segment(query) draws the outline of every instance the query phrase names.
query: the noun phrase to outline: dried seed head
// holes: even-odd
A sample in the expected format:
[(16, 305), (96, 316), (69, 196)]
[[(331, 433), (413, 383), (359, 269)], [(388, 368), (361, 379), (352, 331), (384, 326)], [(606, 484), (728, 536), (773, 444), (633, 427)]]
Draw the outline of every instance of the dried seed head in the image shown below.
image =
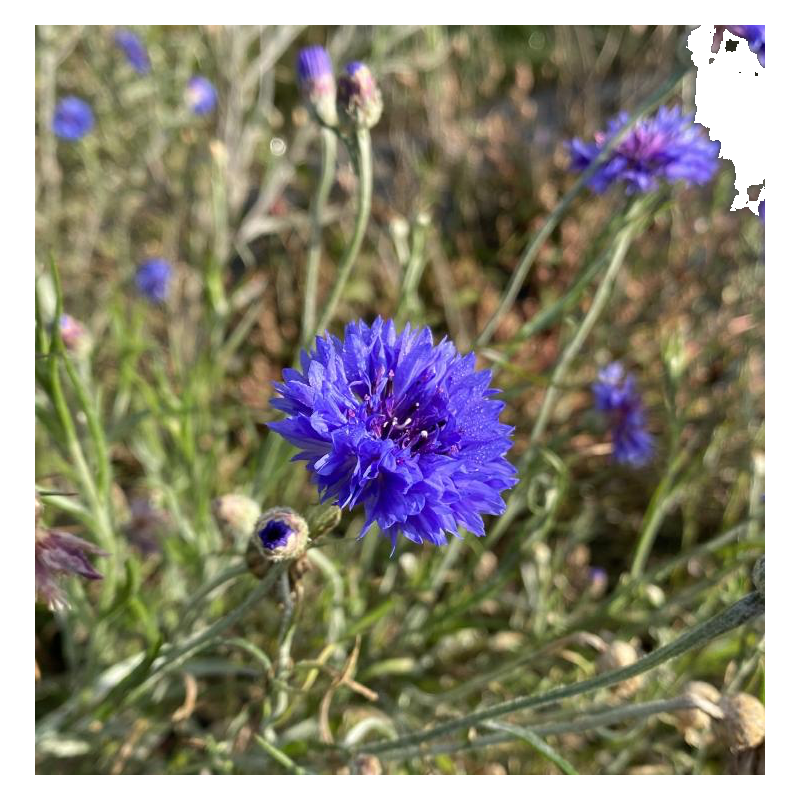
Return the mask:
[[(711, 728), (712, 719), (706, 712), (699, 708), (687, 708), (675, 712), (676, 726), (688, 744), (698, 748), (703, 742), (705, 735)], [(693, 681), (686, 684), (684, 691), (685, 695), (694, 698), (699, 698), (714, 704), (719, 703), (720, 695), (718, 690), (710, 684), (700, 681)]]
[(261, 509), (255, 501), (244, 495), (232, 493), (216, 498), (213, 504), (213, 513), (221, 530), (226, 534), (234, 538), (241, 538), (251, 533), (259, 515)]
[[(627, 642), (615, 640), (608, 645), (606, 649), (598, 658), (596, 662), (596, 670), (598, 674), (613, 671), (628, 666), (638, 661), (638, 654), (635, 648)], [(637, 692), (643, 681), (641, 674), (627, 679), (612, 687), (612, 691), (620, 698), (630, 697)]]
[(724, 716), (721, 722), (721, 728), (724, 740), (732, 752), (736, 753), (749, 749), (758, 748), (765, 740), (765, 710), (763, 705), (758, 699), (747, 693), (738, 693), (733, 695), (721, 698), (719, 704)]

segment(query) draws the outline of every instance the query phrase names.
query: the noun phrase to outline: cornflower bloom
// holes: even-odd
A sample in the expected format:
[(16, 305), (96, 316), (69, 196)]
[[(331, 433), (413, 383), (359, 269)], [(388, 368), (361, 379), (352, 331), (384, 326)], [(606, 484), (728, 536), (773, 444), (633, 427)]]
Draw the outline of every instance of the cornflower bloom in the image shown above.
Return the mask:
[(90, 105), (80, 98), (73, 96), (66, 96), (57, 103), (52, 123), (52, 129), (56, 136), (64, 140), (73, 141), (83, 138), (94, 126), (94, 116)]
[(142, 263), (137, 269), (135, 280), (137, 287), (141, 294), (153, 303), (165, 302), (168, 296), (173, 269), (170, 263), (162, 259), (152, 259)]
[(150, 62), (146, 48), (139, 36), (132, 31), (125, 29), (117, 30), (114, 38), (117, 45), (124, 53), (128, 61), (134, 70), (139, 74), (147, 74), (150, 70)]
[(301, 49), (297, 57), (297, 72), (300, 89), (310, 108), (322, 123), (329, 126), (335, 126), (338, 121), (336, 106), (336, 89), (330, 57), (325, 48), (315, 45)]
[(592, 385), (597, 410), (606, 414), (611, 421), (614, 457), (619, 463), (641, 466), (651, 459), (653, 451), (653, 440), (646, 427), (646, 418), (640, 397), (633, 376), (625, 376), (624, 367), (618, 362), (613, 362), (599, 371), (597, 381)]
[(198, 75), (191, 77), (187, 84), (186, 94), (188, 104), (193, 113), (201, 116), (210, 114), (216, 106), (217, 98), (216, 88), (212, 82), (203, 76)]
[(370, 326), (362, 321), (347, 324), (343, 341), (329, 334), (316, 338), (316, 350), (301, 355), (302, 371), (284, 369), (284, 383), (275, 384), (281, 397), (270, 402), (289, 417), (269, 426), (301, 450), (294, 458), (305, 461), (323, 501), (331, 499), (342, 508), (364, 507), (366, 518), (361, 537), (375, 522), (395, 548), (399, 534), (416, 543), (446, 544), (448, 532), (458, 537), (459, 525), (480, 537), (485, 533), (481, 514), (501, 514), (505, 506), (500, 494), (517, 482), (515, 468), (503, 457), (510, 447), (513, 428), (498, 421), (505, 403), (490, 398), (498, 392), (490, 387), (491, 371), (475, 372), (475, 355), (461, 356), (447, 339), (435, 345), (430, 328), (413, 329), (408, 324), (399, 335), (392, 321), (379, 318)]
[[(652, 117), (638, 121), (611, 152), (588, 183), (596, 193), (605, 192), (611, 185), (619, 182), (625, 185), (627, 194), (650, 192), (658, 188), (660, 181), (675, 183), (682, 180), (690, 184), (703, 185), (712, 178), (717, 169), (720, 144), (709, 140), (704, 128), (693, 122), (691, 115), (682, 115), (678, 107), (670, 109), (664, 106)], [(597, 132), (592, 143), (575, 138), (569, 145), (573, 171), (583, 171), (596, 161), (605, 145), (629, 120), (628, 114), (623, 112), (609, 122), (606, 132)]]

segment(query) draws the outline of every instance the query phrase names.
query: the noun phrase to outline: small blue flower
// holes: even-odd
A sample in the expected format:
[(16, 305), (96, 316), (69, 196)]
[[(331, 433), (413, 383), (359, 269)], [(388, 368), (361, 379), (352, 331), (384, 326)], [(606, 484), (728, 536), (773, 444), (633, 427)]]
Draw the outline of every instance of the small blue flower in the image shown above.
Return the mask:
[[(673, 183), (683, 180), (690, 184), (703, 185), (712, 178), (717, 169), (720, 144), (709, 140), (705, 131), (700, 125), (693, 123), (691, 115), (682, 116), (679, 108), (661, 107), (654, 117), (638, 121), (612, 152), (588, 183), (595, 192), (602, 193), (615, 183), (623, 183), (628, 194), (654, 191), (662, 180)], [(612, 137), (628, 122), (629, 116), (624, 111), (610, 122), (606, 131), (595, 134), (594, 141), (588, 143), (576, 138), (569, 145), (572, 160), (571, 169), (581, 172), (595, 162), (608, 139)]]
[(271, 403), (288, 417), (269, 426), (301, 450), (294, 458), (305, 461), (323, 501), (331, 499), (342, 508), (364, 507), (366, 519), (361, 535), (375, 522), (394, 547), (400, 534), (416, 543), (447, 544), (446, 532), (458, 536), (459, 525), (481, 537), (485, 532), (481, 514), (502, 514), (505, 505), (500, 494), (517, 483), (516, 470), (505, 458), (513, 428), (498, 421), (505, 403), (492, 398), (498, 391), (490, 388), (491, 371), (475, 372), (475, 355), (461, 356), (447, 339), (435, 344), (430, 328), (412, 329), (409, 324), (398, 334), (392, 321), (379, 318), (370, 326), (362, 321), (347, 324), (343, 341), (329, 334), (316, 338), (316, 350), (301, 355), (302, 371), (284, 369), (284, 383), (275, 384), (280, 396)]
[(596, 408), (607, 415), (611, 422), (614, 451), (614, 456), (619, 463), (641, 466), (650, 460), (653, 453), (653, 440), (647, 429), (646, 417), (633, 376), (625, 376), (624, 367), (618, 362), (613, 362), (599, 371), (597, 381), (592, 385)]
[(150, 62), (147, 51), (142, 41), (137, 34), (132, 31), (125, 29), (120, 29), (115, 34), (115, 41), (118, 47), (123, 51), (129, 62), (135, 71), (140, 74), (147, 74), (150, 70)]
[(761, 222), (765, 224), (765, 200), (761, 200), (758, 206), (758, 214)]
[(162, 259), (152, 259), (142, 263), (138, 268), (135, 279), (137, 287), (141, 294), (153, 303), (165, 302), (167, 298), (173, 270), (170, 263)]
[(765, 68), (765, 25), (729, 25), (725, 26), (730, 33), (735, 36), (746, 40), (751, 51), (757, 55), (760, 65)]
[(203, 76), (196, 75), (192, 77), (187, 84), (187, 101), (193, 113), (201, 116), (210, 114), (216, 106), (217, 100), (217, 93), (214, 84), (209, 80)]
[(58, 102), (52, 123), (52, 129), (56, 136), (62, 139), (72, 141), (82, 139), (94, 126), (94, 116), (90, 105), (80, 98), (73, 96), (68, 96), (63, 98)]

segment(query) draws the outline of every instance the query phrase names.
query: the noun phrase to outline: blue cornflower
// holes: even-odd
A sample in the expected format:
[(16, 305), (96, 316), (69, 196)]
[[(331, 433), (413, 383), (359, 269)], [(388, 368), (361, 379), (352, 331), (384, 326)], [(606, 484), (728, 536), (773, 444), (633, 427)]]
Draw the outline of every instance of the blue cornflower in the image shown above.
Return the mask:
[[(653, 117), (638, 121), (618, 145), (588, 183), (595, 192), (601, 193), (617, 182), (623, 182), (628, 194), (654, 191), (662, 180), (672, 183), (683, 180), (690, 184), (702, 185), (712, 178), (718, 166), (719, 142), (710, 141), (701, 125), (693, 123), (691, 115), (683, 116), (678, 107), (670, 109), (664, 106)], [(596, 133), (594, 141), (587, 143), (575, 138), (569, 145), (572, 161), (571, 168), (576, 171), (583, 171), (596, 160), (608, 139), (612, 137), (628, 122), (629, 116), (624, 112), (611, 120), (606, 131)]]
[(68, 140), (80, 140), (94, 127), (94, 116), (90, 105), (80, 98), (73, 96), (68, 96), (63, 98), (57, 103), (51, 128), (58, 138)]
[(152, 259), (142, 263), (137, 269), (135, 279), (137, 287), (141, 294), (154, 303), (164, 302), (167, 298), (173, 270), (170, 263), (162, 259)]
[(596, 409), (608, 415), (611, 421), (614, 452), (614, 456), (620, 463), (641, 466), (649, 461), (653, 452), (653, 440), (646, 427), (646, 418), (633, 376), (626, 376), (623, 366), (618, 362), (612, 362), (598, 372), (598, 380), (592, 385)]
[(765, 200), (761, 200), (758, 206), (758, 215), (762, 223), (765, 223)]
[(214, 84), (208, 79), (203, 76), (195, 75), (188, 81), (186, 90), (188, 103), (193, 113), (200, 115), (206, 115), (212, 112), (216, 106), (217, 98), (217, 93)]
[(120, 29), (115, 34), (115, 43), (124, 53), (128, 61), (136, 72), (140, 74), (145, 74), (149, 72), (150, 68), (150, 62), (146, 48), (144, 44), (138, 35), (132, 31), (125, 29)]
[(515, 468), (503, 457), (510, 447), (513, 428), (498, 421), (505, 403), (490, 398), (499, 391), (489, 388), (491, 371), (475, 372), (475, 355), (461, 356), (447, 339), (435, 345), (430, 328), (413, 329), (408, 324), (399, 335), (392, 321), (379, 318), (370, 326), (362, 321), (347, 324), (343, 341), (328, 334), (316, 338), (316, 350), (301, 355), (302, 371), (284, 369), (284, 383), (275, 384), (281, 397), (271, 402), (289, 417), (269, 426), (302, 451), (294, 458), (306, 461), (323, 501), (331, 499), (343, 509), (363, 505), (367, 518), (361, 536), (375, 522), (394, 547), (399, 533), (417, 543), (446, 544), (446, 532), (458, 536), (459, 525), (481, 537), (485, 532), (481, 514), (501, 514), (505, 506), (500, 494), (517, 483)]
[(725, 26), (730, 33), (735, 36), (746, 40), (751, 51), (757, 55), (760, 65), (765, 68), (765, 25), (729, 25)]

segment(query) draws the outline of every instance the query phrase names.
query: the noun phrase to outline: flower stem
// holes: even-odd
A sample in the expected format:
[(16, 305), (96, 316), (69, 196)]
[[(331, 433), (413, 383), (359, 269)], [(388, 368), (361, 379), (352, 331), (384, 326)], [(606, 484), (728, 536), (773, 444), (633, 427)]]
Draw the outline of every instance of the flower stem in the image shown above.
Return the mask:
[(533, 430), (531, 434), (531, 443), (538, 443), (549, 421), (559, 392), (559, 387), (563, 382), (567, 372), (581, 348), (611, 295), (611, 291), (631, 242), (634, 232), (634, 223), (623, 228), (618, 237), (613, 254), (589, 309), (570, 343), (563, 352), (553, 373)]
[(371, 208), (372, 190), (373, 183), (371, 145), (369, 131), (365, 128), (358, 128), (356, 133), (353, 157), (354, 166), (359, 178), (359, 186), (358, 207), (354, 231), (347, 249), (340, 263), (336, 281), (316, 327), (317, 332), (324, 331), (333, 315), (349, 278), (365, 234)]
[(323, 126), (321, 130), (322, 153), (318, 187), (311, 209), (310, 219), (311, 227), (306, 266), (306, 280), (301, 341), (307, 347), (315, 330), (316, 301), (319, 267), (322, 251), (322, 243), (323, 217), (335, 176), (335, 161), (337, 142), (335, 131)]
[(682, 79), (688, 70), (687, 66), (682, 66), (657, 90), (643, 102), (617, 134), (609, 139), (592, 165), (587, 168), (564, 196), (530, 240), (515, 270), (498, 307), (478, 337), (475, 344), (479, 347), (486, 345), (492, 337), (502, 319), (512, 306), (529, 272), (535, 258), (542, 246), (559, 223), (573, 201), (600, 168), (608, 155), (626, 135), (633, 126), (663, 100)]
[(367, 744), (360, 749), (365, 753), (382, 753), (409, 747), (471, 727), (481, 722), (524, 709), (540, 707), (571, 697), (577, 696), (616, 684), (650, 670), (664, 662), (676, 657), (725, 633), (764, 613), (764, 599), (759, 593), (755, 592), (748, 595), (712, 618), (684, 633), (671, 643), (648, 654), (631, 665), (601, 674), (587, 680), (553, 689), (537, 695), (515, 698), (438, 725), (422, 732), (406, 735), (393, 740)]

